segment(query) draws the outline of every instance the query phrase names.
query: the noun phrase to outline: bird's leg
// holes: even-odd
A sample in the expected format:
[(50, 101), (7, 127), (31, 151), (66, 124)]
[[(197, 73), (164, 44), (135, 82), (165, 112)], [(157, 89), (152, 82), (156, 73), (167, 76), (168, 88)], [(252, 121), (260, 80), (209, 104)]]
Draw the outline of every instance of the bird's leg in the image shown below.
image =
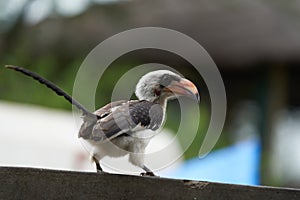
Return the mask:
[(148, 167), (144, 165), (143, 167), (143, 171), (144, 169), (146, 173), (141, 173), (141, 176), (156, 176)]
[(103, 169), (101, 168), (99, 160), (94, 157), (93, 156), (94, 163), (95, 161), (97, 171), (98, 173), (102, 173), (103, 171)]

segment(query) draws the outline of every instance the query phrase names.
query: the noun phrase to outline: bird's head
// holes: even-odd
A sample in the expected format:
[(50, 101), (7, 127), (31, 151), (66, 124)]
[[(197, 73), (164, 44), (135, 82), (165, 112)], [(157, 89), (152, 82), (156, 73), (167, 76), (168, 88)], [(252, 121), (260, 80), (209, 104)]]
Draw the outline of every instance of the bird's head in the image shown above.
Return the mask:
[(153, 102), (164, 102), (169, 99), (178, 96), (186, 96), (194, 99), (198, 101), (200, 100), (198, 91), (195, 85), (190, 81), (184, 78), (177, 74), (167, 70), (159, 70), (157, 71), (149, 72), (142, 77), (137, 84), (135, 93), (139, 100), (145, 100)]

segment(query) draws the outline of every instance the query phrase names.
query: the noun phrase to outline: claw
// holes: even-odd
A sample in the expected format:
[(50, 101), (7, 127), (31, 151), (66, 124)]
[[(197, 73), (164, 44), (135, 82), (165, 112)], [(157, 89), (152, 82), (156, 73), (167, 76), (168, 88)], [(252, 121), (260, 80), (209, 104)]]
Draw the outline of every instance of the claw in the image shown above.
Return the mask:
[(158, 177), (152, 172), (144, 172), (139, 175), (143, 176), (147, 176)]
[(97, 169), (96, 174), (109, 174), (109, 173), (102, 170), (98, 170)]

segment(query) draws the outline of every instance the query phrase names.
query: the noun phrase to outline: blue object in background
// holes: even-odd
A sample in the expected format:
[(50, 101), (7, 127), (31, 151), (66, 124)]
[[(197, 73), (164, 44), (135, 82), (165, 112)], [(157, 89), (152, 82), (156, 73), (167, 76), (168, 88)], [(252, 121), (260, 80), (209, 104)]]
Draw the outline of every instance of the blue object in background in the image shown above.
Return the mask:
[(169, 178), (185, 179), (207, 181), (227, 183), (237, 184), (254, 185), (259, 185), (260, 181), (260, 162), (261, 146), (260, 142), (258, 138), (252, 138), (237, 143), (234, 145), (218, 150), (212, 152), (202, 159), (197, 158), (187, 161), (177, 170), (167, 175)]

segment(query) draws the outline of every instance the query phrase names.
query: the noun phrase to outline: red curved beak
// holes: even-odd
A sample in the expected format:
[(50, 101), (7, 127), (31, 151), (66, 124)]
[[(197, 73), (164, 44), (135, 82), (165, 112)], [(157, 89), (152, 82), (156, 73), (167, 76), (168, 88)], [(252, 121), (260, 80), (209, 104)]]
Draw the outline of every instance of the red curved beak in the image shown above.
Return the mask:
[(170, 91), (178, 95), (182, 96), (186, 96), (193, 99), (198, 101), (199, 102), (200, 102), (200, 98), (199, 93), (195, 85), (190, 81), (184, 78), (183, 78), (179, 80), (181, 81), (172, 81), (169, 86), (166, 87), (165, 90)]

